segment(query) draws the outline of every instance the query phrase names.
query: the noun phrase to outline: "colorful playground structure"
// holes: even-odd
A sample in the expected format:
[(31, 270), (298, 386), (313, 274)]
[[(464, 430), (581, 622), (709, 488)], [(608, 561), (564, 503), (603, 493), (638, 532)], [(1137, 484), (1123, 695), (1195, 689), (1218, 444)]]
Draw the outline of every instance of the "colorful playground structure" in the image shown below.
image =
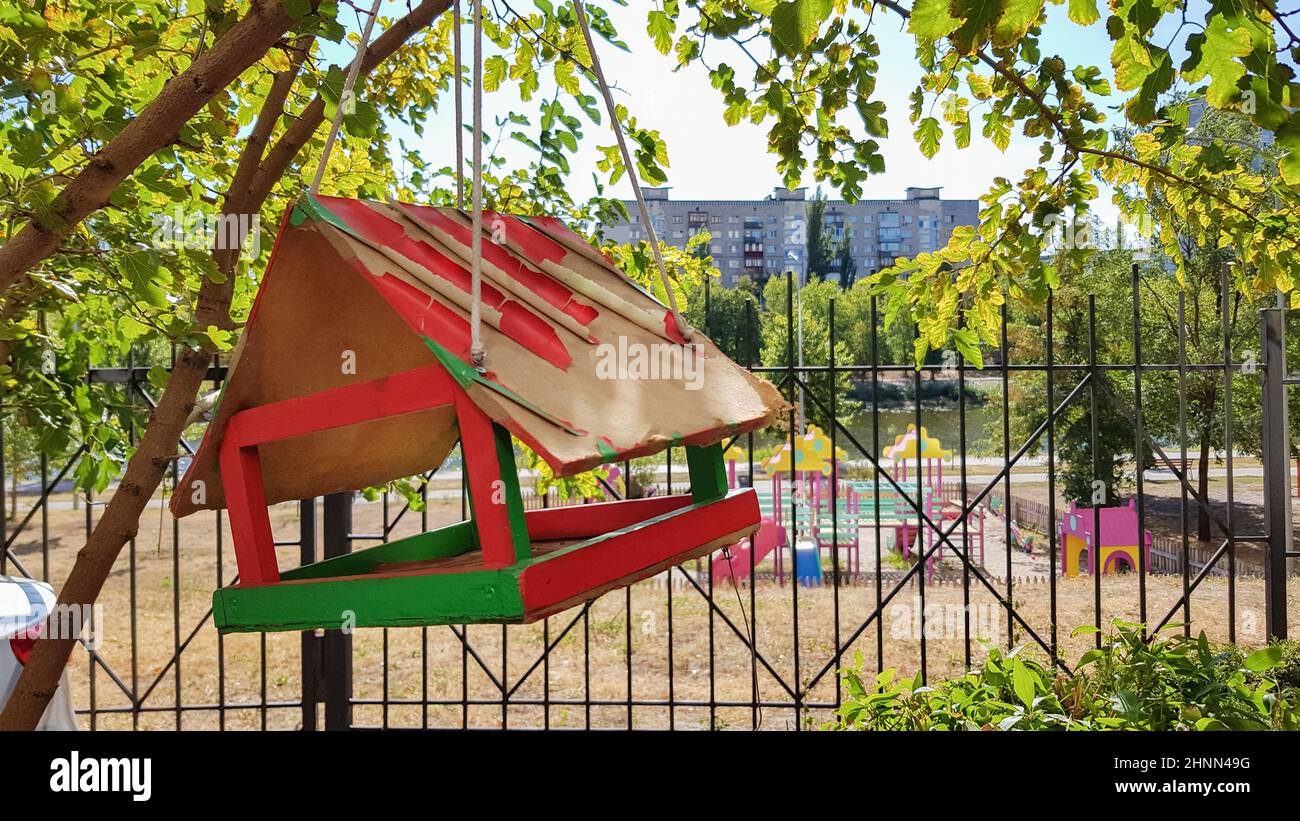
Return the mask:
[[(1103, 575), (1134, 571), (1139, 567), (1138, 518), (1134, 500), (1130, 500), (1127, 505), (1104, 507), (1094, 513), (1094, 508), (1079, 508), (1073, 500), (1057, 528), (1062, 545), (1060, 574), (1066, 576), (1074, 576), (1094, 573), (1099, 558)], [(1144, 529), (1142, 543), (1143, 558), (1148, 560), (1152, 541), (1152, 532)], [(1100, 523), (1100, 539), (1095, 538), (1094, 526), (1098, 519)], [(1094, 544), (1098, 544), (1097, 551), (1093, 549)]]
[[(922, 556), (940, 541), (927, 560), (927, 575), (932, 579), (943, 559), (943, 546), (935, 526), (960, 519), (962, 510), (961, 502), (945, 500), (943, 493), (943, 461), (952, 456), (952, 452), (944, 449), (938, 439), (929, 435), (925, 428), (909, 424), (905, 433), (898, 435), (894, 443), (882, 452), (890, 461), (895, 483), (864, 481), (848, 483), (856, 506), (870, 511), (876, 527), (892, 535), (892, 546), (908, 561), (914, 552)], [(978, 547), (978, 561), (982, 565), (985, 559), (984, 521), (985, 513), (983, 506), (977, 506), (974, 516), (977, 522), (975, 537)], [(969, 528), (958, 528), (949, 540), (961, 540)], [(924, 512), (924, 520), (917, 508)]]
[[(908, 559), (928, 552), (927, 573), (932, 579), (943, 560), (942, 546), (930, 551), (940, 541), (936, 528), (960, 518), (962, 504), (943, 498), (943, 460), (952, 456), (936, 439), (911, 425), (882, 454), (891, 461), (892, 482), (838, 480), (838, 473), (845, 470), (845, 452), (835, 447), (821, 429), (811, 424), (803, 435), (786, 444), (761, 466), (768, 477), (765, 488), (754, 482), (761, 513), (760, 529), (753, 537), (715, 555), (712, 566), (714, 579), (748, 580), (753, 568), (771, 556), (774, 577), (783, 585), (790, 551), (793, 555), (795, 581), (806, 586), (821, 584), (825, 566), (842, 557), (839, 573), (853, 578), (863, 573), (861, 549), (865, 531)], [(984, 563), (984, 507), (978, 506), (975, 514), (976, 528), (957, 528), (950, 538), (955, 544), (968, 537), (975, 541), (979, 563)], [(736, 487), (736, 461), (728, 461), (729, 484)], [(789, 533), (798, 534), (792, 551)]]

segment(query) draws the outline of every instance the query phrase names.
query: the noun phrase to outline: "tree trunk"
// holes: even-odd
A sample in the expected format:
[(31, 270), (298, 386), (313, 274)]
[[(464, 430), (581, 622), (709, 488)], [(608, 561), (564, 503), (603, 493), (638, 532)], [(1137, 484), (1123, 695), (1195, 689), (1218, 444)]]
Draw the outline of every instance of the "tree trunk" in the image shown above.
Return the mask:
[[(59, 605), (87, 608), (96, 600), (123, 546), (135, 535), (141, 514), (176, 454), (177, 444), (210, 364), (210, 353), (187, 348), (178, 357), (168, 382), (120, 484), (90, 536), (59, 595)], [(262, 150), (278, 118), (306, 49), (296, 54), (290, 68), (277, 75), (239, 162), (223, 207), (223, 214), (258, 212), (277, 180), (281, 178), (316, 125), (303, 134), (305, 117), (301, 116), (262, 160)], [(36, 726), (54, 692), (77, 638), (42, 636), (36, 643), (9, 702), (0, 716), (0, 730), (30, 730)], [(450, 0), (426, 0), (373, 42), (362, 59), (362, 72), (368, 72), (449, 7)], [(206, 279), (199, 292), (196, 324), (229, 327), (229, 307), (239, 249), (222, 249), (213, 255), (225, 277), (221, 285)], [(291, 150), (282, 148), (291, 134), (298, 138)]]
[(1198, 471), (1197, 492), (1200, 500), (1197, 505), (1197, 538), (1204, 543), (1212, 538), (1210, 514), (1208, 499), (1208, 477), (1211, 447), (1209, 426), (1205, 426), (1202, 431), (1200, 438), (1200, 452), (1198, 460)]
[(219, 92), (259, 59), (289, 30), (293, 23), (279, 0), (255, 0), (246, 15), (180, 74), (168, 81), (155, 99), (115, 137), (99, 150), (54, 200), (49, 216), (35, 217), (0, 247), (0, 294), (7, 290), (32, 268), (55, 252), (61, 240), (90, 214), (106, 205), (115, 189), (148, 157), (176, 139), (180, 129)]

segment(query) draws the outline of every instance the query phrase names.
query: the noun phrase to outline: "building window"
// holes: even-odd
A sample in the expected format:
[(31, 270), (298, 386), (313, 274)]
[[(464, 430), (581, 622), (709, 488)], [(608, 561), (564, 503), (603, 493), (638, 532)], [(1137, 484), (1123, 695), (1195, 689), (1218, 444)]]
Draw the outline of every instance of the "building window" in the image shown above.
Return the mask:
[(672, 220), (673, 224), (680, 224), (684, 221), (681, 215), (673, 215)]
[(722, 217), (719, 215), (711, 215), (709, 220), (710, 224), (722, 224)]

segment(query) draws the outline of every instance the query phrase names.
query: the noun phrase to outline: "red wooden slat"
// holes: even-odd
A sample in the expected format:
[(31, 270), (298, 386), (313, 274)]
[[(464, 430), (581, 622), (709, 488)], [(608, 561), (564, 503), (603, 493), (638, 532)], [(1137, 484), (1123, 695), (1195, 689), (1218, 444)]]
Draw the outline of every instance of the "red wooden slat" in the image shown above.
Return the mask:
[(491, 420), (462, 390), (456, 393), (456, 405), (465, 473), (473, 507), (473, 516), (484, 566), (489, 569), (508, 567), (517, 562), (508, 508), (504, 501), (505, 490)]
[(690, 495), (674, 495), (633, 500), (605, 502), (573, 506), (531, 510), (526, 513), (529, 536), (534, 541), (547, 541), (578, 538), (583, 539), (621, 529), (642, 521), (688, 506), (691, 502)]
[(756, 494), (750, 489), (734, 492), (724, 499), (679, 511), (662, 520), (629, 529), (575, 550), (553, 554), (525, 569), (519, 582), (526, 612), (533, 615), (551, 611), (559, 605), (590, 597), (591, 593), (622, 585), (683, 559), (706, 552), (717, 540), (737, 534), (746, 535), (757, 529), (760, 517)]
[[(246, 447), (381, 418), (391, 417), (451, 404), (453, 394), (460, 390), (441, 365), (435, 364), (359, 383), (251, 408), (235, 414), (230, 421), (239, 420), (239, 445)], [(231, 439), (231, 427), (227, 427), (226, 440)]]
[(259, 459), (255, 448), (238, 446), (238, 427), (237, 415), (229, 422), (220, 455), (220, 467), (241, 583), (247, 585), (279, 582), (279, 576)]

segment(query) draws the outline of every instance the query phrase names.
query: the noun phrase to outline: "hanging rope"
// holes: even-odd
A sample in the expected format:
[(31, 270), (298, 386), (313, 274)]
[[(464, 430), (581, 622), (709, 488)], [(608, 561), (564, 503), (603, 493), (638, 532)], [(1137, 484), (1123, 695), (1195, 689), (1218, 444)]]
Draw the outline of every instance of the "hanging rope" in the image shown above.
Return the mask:
[(454, 107), (455, 125), (454, 134), (456, 165), (456, 200), (457, 208), (463, 210), (464, 206), (464, 177), (463, 118), (462, 86), (463, 82), (462, 64), (460, 0), (455, 0), (452, 5), (453, 19), (453, 54), (455, 67), (454, 92)]
[(471, 364), (480, 372), (486, 372), (486, 353), (481, 334), (482, 220), (482, 101), (483, 71), (482, 0), (471, 0), (474, 14), (474, 35), (473, 74), (474, 82), (472, 108), (473, 123), (472, 244), (471, 337)]
[(325, 145), (310, 190), (313, 195), (317, 193), (338, 134), (344, 113), (350, 102), (354, 86), (367, 50), (370, 36), (382, 0), (375, 0), (362, 31), (356, 55), (349, 69)]
[(651, 223), (649, 212), (616, 110), (612, 95), (600, 64), (582, 0), (573, 0), (574, 7), (591, 59), (592, 69), (603, 97), (621, 153), (627, 175), (631, 182), (640, 213), (675, 323), (683, 339), (689, 342), (692, 337), (692, 330), (686, 323), (680, 312), (675, 294), (672, 288), (657, 236)]

